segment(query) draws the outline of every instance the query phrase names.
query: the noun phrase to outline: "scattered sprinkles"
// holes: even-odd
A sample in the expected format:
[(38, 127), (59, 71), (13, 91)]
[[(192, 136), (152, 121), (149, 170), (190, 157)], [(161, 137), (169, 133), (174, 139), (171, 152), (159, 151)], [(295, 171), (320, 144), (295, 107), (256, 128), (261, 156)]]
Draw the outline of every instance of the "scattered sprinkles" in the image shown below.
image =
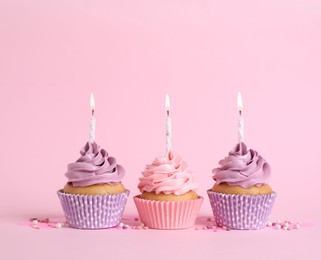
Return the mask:
[(61, 228), (65, 226), (69, 226), (67, 225), (69, 224), (63, 221), (62, 222), (58, 221), (55, 219), (50, 220), (49, 218), (42, 219), (34, 218), (30, 218), (29, 221), (28, 226), (30, 226), (35, 229), (46, 228)]
[[(22, 224), (30, 227), (34, 229), (51, 228), (59, 229), (64, 228), (68, 228), (69, 224), (62, 218), (55, 218), (57, 219), (51, 218), (52, 219), (46, 218), (42, 219), (38, 218), (30, 218), (29, 222)], [(196, 222), (194, 230), (199, 231), (201, 230), (206, 231), (218, 232), (219, 231), (231, 231), (230, 227), (224, 226), (220, 227), (216, 224), (214, 219), (210, 217), (199, 217)], [(291, 220), (287, 220), (283, 221), (279, 219), (273, 222), (267, 222), (266, 227), (277, 230), (291, 231), (300, 229), (302, 227), (302, 223)], [(119, 225), (110, 229), (129, 230), (127, 229), (138, 230), (148, 230), (149, 228), (139, 221), (139, 217), (133, 217), (131, 218), (121, 218), (125, 222), (120, 222)]]
[(268, 222), (266, 226), (273, 229), (280, 230), (285, 230), (289, 231), (296, 230), (301, 228), (301, 222), (295, 222), (292, 220), (286, 220), (284, 221), (278, 220), (275, 222)]

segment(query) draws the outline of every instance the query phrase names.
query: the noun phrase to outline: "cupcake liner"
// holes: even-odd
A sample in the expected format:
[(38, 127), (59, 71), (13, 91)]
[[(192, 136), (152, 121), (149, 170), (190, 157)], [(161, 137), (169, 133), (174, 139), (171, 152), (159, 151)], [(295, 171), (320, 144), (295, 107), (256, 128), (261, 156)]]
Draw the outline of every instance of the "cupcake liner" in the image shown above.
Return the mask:
[(57, 193), (59, 198), (67, 221), (71, 227), (81, 229), (97, 229), (108, 228), (113, 227), (119, 224), (126, 203), (130, 192), (131, 191), (127, 190), (123, 193), (107, 195), (80, 195), (70, 194), (64, 193), (61, 189)]
[(165, 230), (176, 229), (183, 229), (190, 228), (194, 226), (197, 215), (203, 201), (202, 196), (197, 199), (185, 201), (162, 201), (148, 200), (139, 198), (139, 196), (135, 196), (134, 199), (139, 215), (141, 222), (148, 227), (154, 229), (161, 229)]
[(215, 192), (208, 190), (207, 192), (209, 197), (215, 220), (218, 226), (224, 226), (231, 229), (246, 230), (251, 230), (260, 229), (265, 227), (272, 209), (276, 196), (275, 191), (270, 194), (262, 195), (247, 195), (225, 194)]

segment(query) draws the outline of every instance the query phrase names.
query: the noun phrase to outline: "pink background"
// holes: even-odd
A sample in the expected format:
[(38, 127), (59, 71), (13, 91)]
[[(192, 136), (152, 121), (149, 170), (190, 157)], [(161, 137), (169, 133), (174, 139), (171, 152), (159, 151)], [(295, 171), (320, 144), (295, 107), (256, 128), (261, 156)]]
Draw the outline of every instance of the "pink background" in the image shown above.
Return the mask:
[[(46, 1), (0, 0), (0, 79), (1, 97), (0, 108), (2, 147), (0, 154), (2, 168), (1, 181), (0, 219), (2, 255), (18, 258), (25, 255), (50, 258), (48, 251), (53, 259), (74, 254), (80, 259), (90, 253), (94, 258), (113, 246), (112, 257), (118, 252), (118, 258), (137, 257), (144, 253), (157, 259), (173, 256), (190, 259), (200, 256), (247, 257), (250, 249), (257, 254), (271, 248), (265, 255), (267, 260), (281, 250), (285, 256), (297, 259), (309, 253), (313, 260), (316, 255), (316, 238), (320, 238), (321, 201), (319, 191), (320, 174), (321, 120), (320, 115), (321, 79), (321, 2), (316, 0), (226, 1), (137, 1), (78, 1)], [(272, 167), (271, 187), (279, 194), (271, 219), (292, 219), (314, 224), (314, 227), (294, 232), (267, 230), (255, 232), (196, 233), (192, 231), (129, 231), (125, 234), (113, 231), (37, 230), (16, 226), (17, 222), (35, 216), (61, 217), (63, 213), (55, 192), (65, 184), (66, 165), (78, 158), (78, 152), (88, 139), (90, 111), (89, 104), (90, 91), (94, 93), (96, 102), (97, 141), (128, 170), (123, 183), (132, 192), (124, 214), (137, 214), (131, 196), (138, 194), (137, 181), (145, 165), (165, 152), (165, 94), (169, 92), (172, 107), (173, 147), (188, 162), (200, 184), (199, 193), (206, 198), (199, 214), (210, 216), (211, 210), (205, 191), (213, 185), (210, 172), (237, 142), (237, 120), (236, 97), (239, 89), (243, 96), (246, 143), (266, 158)], [(163, 251), (165, 240), (168, 247)], [(14, 249), (19, 243), (20, 249)]]

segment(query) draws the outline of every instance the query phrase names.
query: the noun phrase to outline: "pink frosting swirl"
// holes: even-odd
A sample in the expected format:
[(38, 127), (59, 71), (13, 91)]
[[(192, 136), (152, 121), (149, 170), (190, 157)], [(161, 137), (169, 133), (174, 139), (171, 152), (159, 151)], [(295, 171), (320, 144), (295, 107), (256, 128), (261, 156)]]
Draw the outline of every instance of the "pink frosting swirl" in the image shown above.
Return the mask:
[(219, 161), (220, 167), (213, 169), (213, 178), (216, 182), (215, 185), (217, 185), (224, 182), (231, 186), (240, 186), (244, 188), (248, 188), (255, 185), (260, 186), (265, 183), (266, 183), (271, 174), (271, 170), (269, 165), (262, 156), (259, 155), (257, 151), (250, 149), (249, 151), (243, 141), (241, 144), (237, 144), (235, 147), (223, 160)]
[(71, 183), (75, 186), (87, 186), (95, 184), (100, 184), (107, 183), (111, 184), (120, 182), (125, 175), (125, 171), (123, 167), (117, 164), (116, 159), (112, 157), (108, 156), (108, 153), (94, 142), (94, 143), (87, 142), (80, 152), (81, 156), (75, 163), (68, 164), (67, 171), (65, 175)]
[(140, 182), (139, 181), (138, 187), (141, 192), (145, 191), (150, 192), (154, 192), (158, 194), (162, 193), (167, 194), (181, 195), (189, 191), (197, 189), (198, 185), (194, 181), (192, 172), (185, 161), (182, 160), (181, 156), (171, 150), (165, 157), (158, 157), (154, 160), (152, 164), (146, 166), (145, 170), (142, 172), (143, 176), (139, 178)]

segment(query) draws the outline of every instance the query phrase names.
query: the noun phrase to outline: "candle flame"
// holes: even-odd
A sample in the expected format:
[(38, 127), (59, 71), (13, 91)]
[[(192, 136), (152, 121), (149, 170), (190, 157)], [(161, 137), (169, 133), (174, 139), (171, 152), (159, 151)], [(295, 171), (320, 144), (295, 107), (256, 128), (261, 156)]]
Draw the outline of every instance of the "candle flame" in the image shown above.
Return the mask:
[(170, 95), (166, 94), (165, 107), (168, 112), (170, 109), (170, 101), (169, 96)]
[(237, 101), (238, 110), (241, 112), (243, 108), (243, 106), (242, 97), (240, 92), (238, 92), (238, 96)]
[(91, 94), (90, 101), (90, 106), (92, 109), (93, 111), (95, 107), (95, 105), (94, 96), (92, 92)]

